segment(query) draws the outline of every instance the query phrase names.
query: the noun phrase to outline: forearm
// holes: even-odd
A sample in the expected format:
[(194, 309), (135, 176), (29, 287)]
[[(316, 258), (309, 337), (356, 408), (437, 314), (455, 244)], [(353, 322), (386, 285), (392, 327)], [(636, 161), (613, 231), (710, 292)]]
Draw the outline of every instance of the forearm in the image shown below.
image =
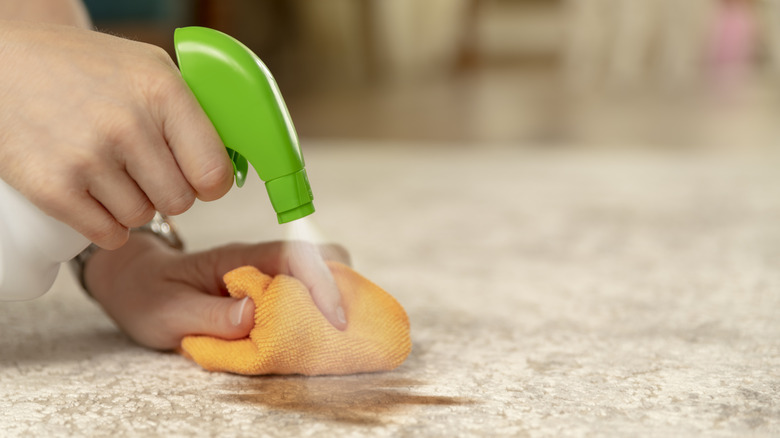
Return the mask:
[(87, 11), (81, 0), (0, 0), (0, 19), (49, 23), (54, 24), (69, 25), (82, 28), (91, 28), (92, 24)]

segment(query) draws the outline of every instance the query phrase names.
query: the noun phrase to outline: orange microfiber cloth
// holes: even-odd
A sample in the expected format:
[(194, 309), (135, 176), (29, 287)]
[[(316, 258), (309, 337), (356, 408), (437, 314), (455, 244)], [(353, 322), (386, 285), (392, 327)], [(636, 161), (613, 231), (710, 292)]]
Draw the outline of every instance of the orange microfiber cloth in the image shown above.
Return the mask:
[(224, 371), (248, 375), (273, 374), (297, 374), (310, 375), (343, 374), (391, 370), (400, 365), (410, 353), (411, 347), (409, 320), (403, 308), (392, 296), (347, 266), (333, 262), (328, 262), (340, 292), (348, 326), (344, 331), (338, 330), (329, 323), (315, 305), (306, 287), (297, 279), (284, 275), (269, 277), (250, 265), (229, 271), (224, 277), (230, 295), (237, 298), (250, 297), (255, 303), (255, 325), (248, 338), (237, 340), (225, 340), (207, 336), (188, 336), (181, 341), (184, 352), (207, 370)]

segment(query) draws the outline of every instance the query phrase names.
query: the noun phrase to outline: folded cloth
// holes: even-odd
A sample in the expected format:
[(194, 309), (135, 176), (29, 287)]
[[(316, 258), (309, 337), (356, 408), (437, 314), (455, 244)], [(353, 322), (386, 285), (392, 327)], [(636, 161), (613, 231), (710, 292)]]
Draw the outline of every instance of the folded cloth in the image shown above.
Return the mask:
[(411, 347), (409, 320), (402, 306), (389, 294), (347, 266), (330, 261), (328, 265), (339, 288), (348, 326), (344, 331), (338, 330), (329, 323), (315, 305), (306, 287), (295, 278), (284, 275), (271, 277), (250, 266), (241, 267), (228, 272), (224, 277), (230, 295), (237, 298), (249, 297), (255, 302), (255, 325), (248, 338), (237, 340), (225, 340), (207, 336), (189, 336), (182, 339), (183, 352), (207, 370), (224, 371), (248, 375), (271, 374), (299, 374), (308, 375), (345, 374), (391, 370), (400, 365), (410, 353)]

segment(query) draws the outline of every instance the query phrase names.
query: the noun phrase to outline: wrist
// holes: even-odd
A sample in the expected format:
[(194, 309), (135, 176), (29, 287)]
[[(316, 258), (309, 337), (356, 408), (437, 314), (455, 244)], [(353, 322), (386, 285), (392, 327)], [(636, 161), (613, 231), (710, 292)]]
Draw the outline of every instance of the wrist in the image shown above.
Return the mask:
[(144, 257), (148, 257), (147, 252), (155, 251), (162, 253), (180, 252), (184, 246), (178, 235), (175, 224), (169, 218), (157, 212), (155, 217), (148, 223), (141, 227), (133, 229), (127, 242), (121, 247), (115, 250), (106, 250), (92, 244), (73, 259), (70, 264), (74, 274), (84, 290), (90, 295), (98, 288), (104, 285), (106, 280), (116, 275), (119, 269), (132, 263)]
[(127, 243), (116, 250), (107, 250), (98, 247), (83, 265), (82, 286), (87, 293), (95, 298), (99, 297), (105, 289), (110, 291), (112, 282), (117, 279), (117, 276), (121, 269), (125, 269), (142, 260), (147, 260), (158, 252), (165, 251), (168, 247), (149, 233), (132, 233)]

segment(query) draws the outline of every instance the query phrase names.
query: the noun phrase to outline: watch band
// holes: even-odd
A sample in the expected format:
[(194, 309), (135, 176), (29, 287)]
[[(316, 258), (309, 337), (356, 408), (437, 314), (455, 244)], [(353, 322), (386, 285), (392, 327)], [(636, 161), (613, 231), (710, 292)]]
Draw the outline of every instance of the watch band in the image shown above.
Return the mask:
[(145, 231), (153, 234), (165, 242), (173, 249), (182, 250), (184, 249), (184, 244), (177, 233), (178, 229), (174, 221), (165, 215), (157, 212), (151, 221), (141, 227), (132, 229), (131, 231)]
[[(184, 250), (184, 245), (177, 232), (177, 227), (171, 219), (157, 211), (152, 220), (146, 224), (140, 227), (131, 229), (131, 232), (148, 232), (154, 235), (160, 239), (173, 249)], [(86, 286), (84, 274), (86, 264), (92, 255), (100, 248), (92, 242), (87, 248), (70, 260), (69, 264), (72, 270), (83, 290), (91, 296), (91, 294)]]

